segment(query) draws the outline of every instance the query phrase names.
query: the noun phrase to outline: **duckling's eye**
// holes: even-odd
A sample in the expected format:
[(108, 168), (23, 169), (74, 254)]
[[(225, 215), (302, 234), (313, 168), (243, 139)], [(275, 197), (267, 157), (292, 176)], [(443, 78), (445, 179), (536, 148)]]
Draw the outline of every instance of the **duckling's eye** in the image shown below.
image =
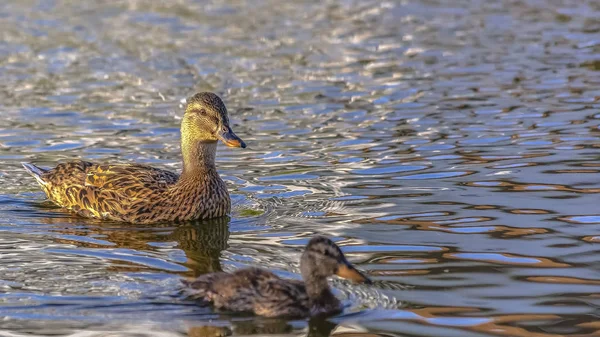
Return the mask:
[(206, 109), (202, 108), (201, 110), (200, 108), (200, 114), (204, 116), (205, 116), (207, 112), (206, 113)]

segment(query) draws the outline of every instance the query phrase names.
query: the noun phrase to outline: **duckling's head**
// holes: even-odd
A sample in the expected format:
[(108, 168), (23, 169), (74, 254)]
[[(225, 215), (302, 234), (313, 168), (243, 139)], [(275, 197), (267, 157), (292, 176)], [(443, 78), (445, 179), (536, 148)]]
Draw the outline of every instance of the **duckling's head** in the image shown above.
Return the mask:
[(344, 278), (352, 280), (359, 283), (365, 283), (370, 284), (371, 280), (359, 271), (349, 262), (346, 259), (340, 248), (334, 242), (327, 238), (322, 236), (315, 236), (309, 241), (301, 258), (300, 267), (302, 275), (305, 281), (328, 277), (334, 274)]
[(246, 144), (233, 132), (230, 126), (227, 110), (222, 100), (216, 94), (209, 92), (202, 92), (196, 94), (188, 99), (182, 123), (182, 138), (186, 141), (194, 141), (215, 142), (220, 140), (229, 147), (238, 147), (245, 148)]

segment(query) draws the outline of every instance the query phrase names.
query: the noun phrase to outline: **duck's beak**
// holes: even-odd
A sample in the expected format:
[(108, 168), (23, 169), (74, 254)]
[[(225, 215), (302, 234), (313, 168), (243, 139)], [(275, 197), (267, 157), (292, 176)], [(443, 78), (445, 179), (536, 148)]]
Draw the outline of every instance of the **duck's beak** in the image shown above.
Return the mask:
[(245, 142), (234, 133), (229, 126), (225, 126), (221, 129), (223, 130), (217, 134), (217, 138), (219, 139), (225, 144), (229, 147), (243, 148), (247, 148)]
[(372, 282), (371, 280), (359, 271), (352, 265), (346, 261), (338, 265), (338, 269), (336, 273), (339, 276), (353, 281), (359, 283), (371, 284)]

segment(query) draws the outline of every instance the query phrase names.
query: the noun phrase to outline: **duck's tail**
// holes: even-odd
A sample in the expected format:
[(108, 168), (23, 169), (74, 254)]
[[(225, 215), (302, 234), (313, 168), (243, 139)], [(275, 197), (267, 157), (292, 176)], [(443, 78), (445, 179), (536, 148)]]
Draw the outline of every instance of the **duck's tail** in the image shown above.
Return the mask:
[(43, 174), (47, 172), (47, 170), (41, 168), (34, 165), (35, 164), (21, 162), (26, 171), (34, 177), (41, 186), (43, 186), (47, 185), (47, 183), (42, 177)]

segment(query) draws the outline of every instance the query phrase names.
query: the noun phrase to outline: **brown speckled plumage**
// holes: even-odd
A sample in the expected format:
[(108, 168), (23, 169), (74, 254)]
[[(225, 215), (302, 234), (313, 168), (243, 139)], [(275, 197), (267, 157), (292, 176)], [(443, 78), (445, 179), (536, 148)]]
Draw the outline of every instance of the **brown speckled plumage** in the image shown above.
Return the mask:
[(105, 165), (82, 161), (74, 161), (60, 164), (51, 170), (45, 170), (31, 164), (22, 164), (34, 176), (50, 200), (58, 205), (73, 211), (83, 216), (136, 223), (151, 223), (173, 221), (184, 221), (213, 218), (227, 215), (230, 211), (231, 205), (226, 185), (218, 175), (215, 164), (217, 139), (232, 147), (245, 147), (245, 143), (233, 133), (230, 127), (226, 109), (220, 98), (212, 93), (200, 93), (189, 98), (181, 127), (182, 138), (183, 171), (181, 175), (144, 165), (134, 164)]
[(332, 293), (327, 282), (327, 277), (335, 274), (359, 282), (371, 283), (369, 279), (353, 267), (346, 259), (337, 245), (327, 238), (320, 236), (316, 236), (308, 243), (302, 256), (300, 266), (304, 282), (293, 280), (282, 279), (270, 271), (258, 268), (250, 268), (242, 269), (232, 273), (219, 272), (202, 275), (193, 281), (184, 281), (191, 297), (213, 304), (217, 308), (230, 311), (247, 312), (252, 312), (258, 315), (270, 317), (304, 317), (335, 313), (341, 310), (341, 303)]

